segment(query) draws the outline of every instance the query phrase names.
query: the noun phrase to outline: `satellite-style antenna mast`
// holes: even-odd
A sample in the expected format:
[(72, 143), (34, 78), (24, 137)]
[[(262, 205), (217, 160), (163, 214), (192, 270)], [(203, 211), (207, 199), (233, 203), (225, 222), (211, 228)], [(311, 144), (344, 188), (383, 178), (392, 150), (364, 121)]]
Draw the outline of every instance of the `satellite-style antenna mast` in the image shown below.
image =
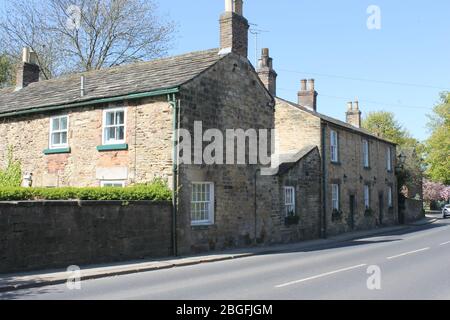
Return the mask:
[(255, 67), (257, 67), (259, 58), (258, 38), (259, 34), (270, 32), (266, 30), (257, 29), (258, 25), (257, 24), (249, 23), (252, 27), (249, 30), (250, 33), (254, 35), (255, 35)]

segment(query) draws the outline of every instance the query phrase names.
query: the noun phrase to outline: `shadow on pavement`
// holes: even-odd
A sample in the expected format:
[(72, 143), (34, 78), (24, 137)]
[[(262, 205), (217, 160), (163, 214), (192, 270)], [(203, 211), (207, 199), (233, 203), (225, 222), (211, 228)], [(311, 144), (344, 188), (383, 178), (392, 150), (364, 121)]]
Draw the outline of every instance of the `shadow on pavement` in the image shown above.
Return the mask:
[[(283, 253), (308, 252), (320, 251), (324, 250), (342, 248), (356, 246), (375, 244), (392, 242), (396, 242), (404, 240), (401, 236), (407, 235), (423, 231), (441, 228), (449, 227), (450, 224), (442, 222), (436, 222), (436, 223), (418, 226), (408, 226), (407, 228), (399, 230), (389, 231), (368, 236), (364, 235), (350, 239), (322, 244), (311, 245), (310, 247), (294, 248), (283, 250), (278, 250), (274, 249), (273, 251), (263, 252), (259, 255)], [(389, 239), (369, 240), (372, 239), (383, 238), (384, 237), (397, 237), (399, 238)]]

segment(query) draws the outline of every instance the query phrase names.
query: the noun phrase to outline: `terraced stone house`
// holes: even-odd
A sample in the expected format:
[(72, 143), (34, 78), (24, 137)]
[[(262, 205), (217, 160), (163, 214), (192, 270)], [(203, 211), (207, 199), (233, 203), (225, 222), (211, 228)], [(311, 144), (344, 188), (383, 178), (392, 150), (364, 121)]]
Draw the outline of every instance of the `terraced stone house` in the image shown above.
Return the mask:
[[(166, 179), (174, 192), (173, 237), (178, 253), (203, 251), (261, 243), (265, 244), (310, 239), (355, 229), (370, 228), (380, 224), (393, 224), (397, 222), (396, 179), (393, 170), (395, 163), (395, 145), (372, 135), (360, 128), (360, 112), (357, 104), (347, 110), (347, 124), (316, 112), (317, 96), (313, 81), (302, 81), (298, 104), (276, 97), (276, 75), (268, 49), (264, 49), (257, 71), (248, 59), (248, 22), (243, 15), (243, 0), (225, 0), (226, 8), (220, 19), (220, 48), (102, 70), (67, 76), (39, 82), (39, 69), (33, 52), (24, 49), (23, 63), (18, 68), (16, 88), (0, 89), (0, 164), (5, 163), (8, 146), (12, 147), (16, 158), (21, 161), (24, 172), (32, 174), (32, 185), (46, 187), (71, 186), (91, 186), (120, 187), (151, 180), (157, 177)], [(201, 122), (204, 133), (213, 128), (225, 133), (227, 129), (277, 130), (276, 143), (268, 146), (268, 156), (273, 155), (272, 175), (260, 175), (267, 166), (259, 164), (207, 164), (201, 161), (188, 164), (180, 162), (179, 146), (181, 139), (177, 133), (181, 128), (194, 133), (196, 122)], [(192, 145), (193, 155), (198, 146)]]

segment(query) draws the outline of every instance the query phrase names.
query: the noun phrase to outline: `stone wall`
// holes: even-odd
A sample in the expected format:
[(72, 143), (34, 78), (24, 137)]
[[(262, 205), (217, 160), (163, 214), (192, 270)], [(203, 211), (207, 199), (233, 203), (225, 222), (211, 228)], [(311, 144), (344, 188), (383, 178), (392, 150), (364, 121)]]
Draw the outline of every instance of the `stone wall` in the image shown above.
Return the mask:
[[(295, 107), (281, 99), (277, 99), (275, 118), (277, 136), (276, 141), (276, 147), (277, 153), (286, 153), (293, 152), (309, 145), (318, 145), (320, 156), (322, 162), (322, 136), (325, 142), (325, 170), (322, 174), (326, 176), (325, 195), (323, 191), (323, 182), (319, 181), (322, 195), (322, 203), (326, 202), (327, 206), (325, 215), (326, 219), (323, 224), (327, 235), (333, 235), (353, 230), (373, 228), (382, 224), (389, 225), (398, 223), (398, 206), (396, 178), (394, 171), (388, 172), (386, 166), (386, 147), (390, 146), (392, 150), (392, 169), (395, 169), (395, 145), (321, 119), (321, 117)], [(337, 131), (339, 139), (339, 163), (330, 163), (330, 129)], [(340, 200), (341, 214), (333, 217), (332, 212), (331, 193), (331, 184), (340, 184)], [(363, 168), (362, 139), (368, 139), (370, 147), (370, 168)], [(371, 214), (366, 213), (364, 206), (363, 188), (366, 183), (371, 186)], [(393, 206), (388, 208), (388, 186), (391, 186), (393, 191)], [(354, 197), (355, 204), (353, 218), (350, 213), (350, 196)], [(318, 187), (314, 183), (309, 187)], [(382, 204), (380, 208), (380, 200), (382, 200)]]
[(404, 201), (404, 208), (401, 208), (404, 219), (403, 223), (408, 223), (416, 221), (421, 219), (425, 217), (425, 212), (423, 208), (423, 202), (422, 200), (418, 200), (406, 198)]
[[(321, 166), (320, 155), (318, 147), (304, 157), (294, 166), (286, 172), (281, 174), (278, 179), (279, 187), (280, 224), (279, 225), (283, 242), (292, 242), (320, 238), (320, 233), (322, 212), (321, 199)], [(295, 198), (296, 210), (295, 214), (299, 216), (299, 224), (287, 225), (285, 223), (284, 187), (295, 187)]]
[[(99, 186), (101, 180), (124, 180), (128, 183), (150, 181), (155, 177), (162, 177), (171, 180), (172, 146), (172, 109), (165, 99), (160, 99), (146, 99), (107, 105), (70, 109), (56, 113), (48, 113), (0, 119), (0, 166), (5, 165), (7, 150), (9, 145), (13, 146), (14, 157), (21, 162), (23, 171), (33, 173), (33, 186), (53, 187), (58, 186)], [(126, 107), (126, 141), (129, 150), (99, 152), (96, 148), (102, 144), (102, 113), (104, 109), (111, 107)], [(49, 140), (50, 116), (69, 115), (69, 123), (68, 142), (71, 149), (71, 153), (45, 155), (43, 151), (48, 148)]]
[(84, 201), (80, 202), (70, 201), (43, 201), (41, 202), (0, 202), (0, 273), (59, 267), (65, 268), (71, 265), (81, 266), (85, 264), (102, 263), (144, 258), (163, 257), (171, 255), (171, 204), (142, 201), (124, 204), (112, 201)]
[(277, 98), (275, 113), (276, 143), (276, 153), (284, 153), (295, 152), (309, 145), (321, 146), (321, 135), (320, 131), (321, 127), (321, 123), (320, 118), (316, 116), (296, 108), (289, 104)]
[[(368, 136), (324, 122), (325, 130), (325, 146), (326, 178), (328, 182), (326, 186), (327, 194), (327, 234), (332, 235), (354, 230), (374, 228), (381, 225), (390, 225), (398, 223), (396, 177), (393, 171), (388, 172), (386, 164), (386, 149), (389, 145), (392, 149), (392, 171), (395, 167), (395, 146), (375, 138)], [(333, 219), (331, 199), (332, 193), (330, 184), (340, 184), (340, 203), (342, 214)], [(330, 163), (330, 129), (338, 131), (339, 151), (339, 163)], [(370, 168), (364, 168), (363, 161), (363, 148), (362, 144), (364, 139), (369, 140)], [(366, 212), (364, 205), (364, 184), (370, 185), (370, 206), (371, 212)], [(393, 194), (393, 206), (388, 208), (388, 186), (392, 186)], [(354, 196), (355, 203), (353, 221), (350, 212), (350, 196)]]
[[(255, 194), (255, 175), (258, 165), (181, 165), (179, 170), (179, 192), (178, 241), (180, 253), (194, 252), (249, 245), (256, 241), (267, 243), (274, 241), (272, 212), (273, 202), (272, 194), (276, 191), (276, 185), (262, 182), (258, 174), (257, 182), (258, 186)], [(202, 121), (203, 131), (213, 128), (218, 129), (225, 135), (226, 129), (272, 129), (274, 125), (273, 99), (266, 90), (252, 67), (246, 58), (231, 54), (197, 78), (182, 87), (180, 92), (181, 106), (181, 128), (194, 132), (194, 121)], [(191, 226), (190, 210), (192, 182), (213, 182), (215, 190), (214, 217), (214, 225)], [(257, 199), (257, 214), (255, 223), (255, 195)]]

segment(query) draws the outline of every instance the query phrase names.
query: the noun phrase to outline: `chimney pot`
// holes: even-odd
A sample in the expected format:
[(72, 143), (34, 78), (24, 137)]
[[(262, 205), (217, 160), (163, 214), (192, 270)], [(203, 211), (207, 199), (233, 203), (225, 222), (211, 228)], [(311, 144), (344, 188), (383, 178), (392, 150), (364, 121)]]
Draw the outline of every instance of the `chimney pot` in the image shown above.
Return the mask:
[(302, 79), (301, 82), (301, 91), (306, 91), (307, 89), (307, 81), (306, 79)]
[(243, 0), (225, 0), (225, 12), (232, 12), (242, 16), (243, 14)]
[(353, 102), (348, 102), (348, 109), (346, 113), (346, 122), (351, 125), (355, 127), (360, 128), (361, 126), (361, 112), (359, 109), (359, 103), (360, 102), (357, 101)]
[(30, 61), (30, 49), (28, 47), (24, 47), (26, 48), (23, 48), (22, 53), (22, 62), (27, 63), (31, 62)]
[(310, 79), (309, 82), (309, 87), (310, 91), (315, 91), (315, 81), (314, 79)]
[(258, 62), (258, 67), (257, 72), (259, 77), (267, 89), (272, 95), (272, 96), (276, 96), (276, 82), (277, 74), (273, 68), (273, 61), (269, 54), (269, 48), (263, 48), (261, 52), (261, 57)]
[(302, 106), (306, 107), (314, 111), (318, 110), (317, 109), (317, 98), (318, 94), (315, 90), (315, 83), (314, 79), (302, 79), (301, 82), (301, 88), (299, 92), (298, 93), (298, 104)]
[(234, 0), (225, 0), (225, 12), (233, 12), (234, 10)]
[(239, 15), (242, 16), (243, 16), (243, 0), (234, 0), (234, 12)]

